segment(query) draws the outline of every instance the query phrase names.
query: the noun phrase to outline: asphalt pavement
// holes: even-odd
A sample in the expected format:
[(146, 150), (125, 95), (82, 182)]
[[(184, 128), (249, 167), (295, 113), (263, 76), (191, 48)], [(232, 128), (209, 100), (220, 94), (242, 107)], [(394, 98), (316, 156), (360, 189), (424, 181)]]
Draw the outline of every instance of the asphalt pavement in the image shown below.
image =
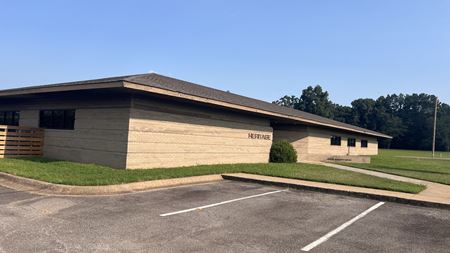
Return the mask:
[(224, 181), (213, 183), (154, 190), (137, 193), (107, 196), (43, 196), (25, 192), (20, 192), (0, 187), (0, 252), (279, 252), (353, 252), (447, 252), (450, 247), (450, 210), (427, 208), (324, 193), (280, 188), (249, 183)]

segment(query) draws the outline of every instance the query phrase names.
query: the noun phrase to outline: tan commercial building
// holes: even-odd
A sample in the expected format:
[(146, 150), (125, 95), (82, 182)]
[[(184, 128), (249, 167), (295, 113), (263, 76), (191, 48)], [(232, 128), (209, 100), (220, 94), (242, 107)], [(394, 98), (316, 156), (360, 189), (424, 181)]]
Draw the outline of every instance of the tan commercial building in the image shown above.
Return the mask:
[(270, 147), (273, 141), (284, 139), (290, 141), (296, 149), (300, 160), (359, 159), (378, 153), (377, 138), (391, 138), (390, 136), (285, 107), (152, 73), (146, 74), (14, 89), (0, 91), (0, 125), (12, 125), (45, 128), (43, 155), (50, 158), (106, 165), (118, 168), (150, 168), (184, 166), (203, 164), (244, 163), (268, 163)]

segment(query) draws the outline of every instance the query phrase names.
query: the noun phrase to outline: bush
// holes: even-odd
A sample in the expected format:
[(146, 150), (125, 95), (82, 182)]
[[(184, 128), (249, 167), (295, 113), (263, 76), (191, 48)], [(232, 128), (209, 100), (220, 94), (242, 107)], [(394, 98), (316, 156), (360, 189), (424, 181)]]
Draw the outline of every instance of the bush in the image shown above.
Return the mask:
[(270, 162), (277, 163), (293, 163), (297, 162), (297, 153), (293, 146), (287, 141), (286, 140), (282, 140), (280, 141), (276, 141), (272, 144), (270, 152)]

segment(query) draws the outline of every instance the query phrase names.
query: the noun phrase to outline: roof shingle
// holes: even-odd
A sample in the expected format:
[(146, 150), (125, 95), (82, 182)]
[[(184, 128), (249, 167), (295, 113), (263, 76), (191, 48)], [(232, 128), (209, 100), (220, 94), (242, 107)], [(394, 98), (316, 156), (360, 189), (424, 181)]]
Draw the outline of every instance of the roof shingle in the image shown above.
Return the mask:
[(189, 82), (153, 73), (148, 74), (131, 75), (90, 80), (56, 84), (20, 88), (0, 91), (0, 96), (6, 96), (16, 91), (22, 93), (30, 89), (30, 93), (37, 89), (41, 90), (47, 88), (51, 88), (61, 86), (86, 85), (102, 83), (117, 82), (128, 82), (153, 87), (184, 94), (213, 100), (274, 113), (292, 117), (299, 118), (299, 121), (304, 120), (313, 121), (321, 124), (330, 125), (337, 128), (341, 128), (378, 137), (391, 138), (390, 136), (377, 132), (323, 117), (298, 110), (281, 106), (271, 103), (212, 88)]
[(354, 130), (376, 136), (389, 138), (390, 136), (380, 133), (348, 124), (323, 117), (295, 109), (284, 107), (278, 105), (228, 92), (177, 79), (153, 73), (150, 74), (136, 75), (125, 78), (124, 81), (132, 82), (135, 83), (182, 93), (201, 97), (219, 101), (271, 112), (318, 122), (337, 126)]

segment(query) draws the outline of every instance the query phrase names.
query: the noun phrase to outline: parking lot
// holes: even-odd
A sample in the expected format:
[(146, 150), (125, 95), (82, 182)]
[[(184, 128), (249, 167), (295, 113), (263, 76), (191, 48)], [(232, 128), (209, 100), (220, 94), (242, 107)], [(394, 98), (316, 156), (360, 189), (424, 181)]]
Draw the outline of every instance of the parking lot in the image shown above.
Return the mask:
[(314, 192), (279, 188), (248, 183), (225, 181), (221, 182), (111, 196), (87, 196), (83, 197), (43, 196), (0, 188), (0, 252), (228, 252), (301, 252), (307, 250), (311, 252), (447, 252), (450, 247), (450, 211), (441, 209), (425, 208), (366, 199)]

